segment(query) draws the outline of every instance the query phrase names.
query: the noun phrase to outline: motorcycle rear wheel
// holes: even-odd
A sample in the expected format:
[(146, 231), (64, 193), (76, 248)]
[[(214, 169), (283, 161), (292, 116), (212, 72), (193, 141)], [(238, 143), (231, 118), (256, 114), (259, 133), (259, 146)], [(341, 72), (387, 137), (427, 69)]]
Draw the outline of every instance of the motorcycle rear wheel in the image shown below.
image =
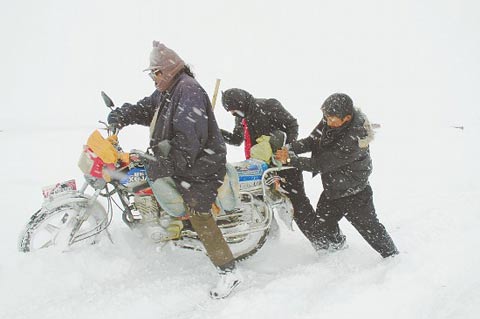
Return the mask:
[[(217, 222), (217, 223), (232, 253), (235, 260), (239, 261), (247, 259), (256, 253), (265, 243), (268, 237), (271, 228), (267, 228), (253, 232), (247, 232), (242, 235), (232, 236), (232, 233), (240, 233), (250, 226), (246, 222), (231, 226), (227, 222), (221, 223)], [(205, 249), (198, 237), (189, 224), (187, 234), (182, 235), (184, 237), (173, 243), (179, 247), (201, 251), (205, 252)], [(256, 201), (256, 209), (253, 213), (259, 220), (263, 220), (266, 216), (268, 207), (261, 201)]]
[(267, 229), (265, 230), (250, 234), (244, 240), (239, 243), (232, 243), (227, 238), (227, 243), (229, 246), (235, 259), (235, 260), (239, 261), (247, 259), (253, 255), (265, 244), (269, 230)]
[[(270, 230), (270, 227), (260, 231), (250, 233), (246, 235), (240, 236), (238, 238), (234, 237), (230, 237), (226, 234), (230, 231), (227, 229), (221, 229), (235, 259), (238, 261), (247, 259), (256, 253), (265, 243)], [(254, 218), (259, 219), (265, 218), (268, 209), (264, 203), (260, 201), (257, 201), (255, 207), (257, 208), (252, 213), (255, 215)]]

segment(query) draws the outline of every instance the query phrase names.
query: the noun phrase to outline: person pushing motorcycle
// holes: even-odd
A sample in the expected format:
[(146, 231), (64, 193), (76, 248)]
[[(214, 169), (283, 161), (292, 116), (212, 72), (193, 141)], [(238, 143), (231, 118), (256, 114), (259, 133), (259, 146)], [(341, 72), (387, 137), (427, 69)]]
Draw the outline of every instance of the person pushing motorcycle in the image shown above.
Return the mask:
[(152, 159), (145, 160), (150, 185), (157, 200), (162, 206), (169, 207), (169, 213), (176, 216), (187, 215), (205, 248), (208, 256), (220, 275), (219, 283), (210, 291), (210, 296), (216, 299), (226, 297), (243, 280), (237, 269), (233, 255), (212, 215), (211, 208), (226, 173), (226, 147), (219, 129), (207, 94), (197, 81), (187, 65), (174, 51), (157, 41), (153, 41), (153, 48), (151, 52), (149, 66), (146, 70), (154, 81), (156, 90), (149, 96), (144, 98), (135, 104), (126, 103), (111, 112), (108, 117), (108, 125), (119, 129), (127, 125), (136, 124), (150, 126), (150, 147), (154, 155)]

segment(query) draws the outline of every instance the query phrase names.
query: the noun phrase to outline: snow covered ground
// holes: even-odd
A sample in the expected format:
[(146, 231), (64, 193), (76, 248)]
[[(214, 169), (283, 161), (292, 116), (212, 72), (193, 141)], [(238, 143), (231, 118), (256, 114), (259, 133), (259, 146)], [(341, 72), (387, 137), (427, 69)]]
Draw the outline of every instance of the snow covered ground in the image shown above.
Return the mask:
[[(0, 318), (282, 318), (478, 318), (480, 314), (480, 240), (477, 235), (480, 224), (480, 175), (478, 167), (480, 127), (480, 116), (477, 93), (480, 89), (480, 5), (474, 1), (403, 1), (399, 4), (382, 1), (315, 1), (309, 2), (243, 1), (236, 6), (223, 1), (138, 1), (68, 2), (51, 0), (3, 3), (0, 22), (2, 40), (0, 87), (0, 142), (3, 157), (0, 190), (4, 217), (0, 225)], [(299, 119), (301, 136), (306, 136), (320, 118), (319, 106), (328, 95), (336, 91), (348, 92), (373, 122), (382, 124), (371, 147), (375, 170), (371, 180), (377, 212), (402, 253), (389, 261), (381, 259), (346, 221), (341, 223), (350, 248), (330, 255), (318, 256), (297, 229), (292, 233), (282, 227), (279, 238), (268, 241), (256, 255), (239, 265), (246, 280), (230, 298), (219, 301), (210, 300), (207, 291), (217, 276), (204, 254), (167, 247), (162, 252), (135, 237), (116, 215), (110, 229), (115, 245), (105, 240), (98, 245), (67, 253), (46, 250), (30, 254), (19, 253), (16, 248), (18, 233), (42, 202), (41, 187), (70, 178), (82, 179), (76, 162), (88, 135), (107, 114), (99, 93), (103, 89), (118, 103), (133, 102), (153, 91), (151, 80), (139, 71), (146, 65), (152, 39), (163, 41), (191, 64), (207, 91), (212, 93), (215, 78), (222, 78), (222, 89), (241, 87), (260, 97), (276, 97)], [(126, 128), (119, 137), (125, 149), (146, 147), (146, 128)], [(321, 180), (305, 174), (307, 192), (315, 205), (321, 190)], [(221, 126), (230, 130), (234, 119), (217, 105), (216, 114)], [(241, 148), (229, 148), (229, 160), (238, 161), (242, 156)]]

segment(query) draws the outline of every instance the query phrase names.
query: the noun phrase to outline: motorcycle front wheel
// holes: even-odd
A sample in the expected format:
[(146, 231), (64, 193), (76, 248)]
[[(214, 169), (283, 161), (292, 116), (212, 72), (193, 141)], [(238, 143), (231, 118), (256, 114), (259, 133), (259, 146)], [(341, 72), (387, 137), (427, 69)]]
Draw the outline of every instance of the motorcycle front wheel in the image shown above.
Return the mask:
[[(100, 231), (105, 228), (107, 222), (106, 213), (101, 205), (93, 205), (87, 208), (87, 201), (63, 205), (51, 210), (43, 209), (38, 210), (32, 217), (21, 233), (19, 239), (18, 247), (21, 252), (31, 252), (46, 248), (56, 248), (63, 251), (69, 249), (74, 245), (87, 244), (85, 245), (94, 244), (99, 241)], [(83, 211), (85, 208), (89, 210), (86, 220), (82, 221), (79, 218), (79, 212)]]

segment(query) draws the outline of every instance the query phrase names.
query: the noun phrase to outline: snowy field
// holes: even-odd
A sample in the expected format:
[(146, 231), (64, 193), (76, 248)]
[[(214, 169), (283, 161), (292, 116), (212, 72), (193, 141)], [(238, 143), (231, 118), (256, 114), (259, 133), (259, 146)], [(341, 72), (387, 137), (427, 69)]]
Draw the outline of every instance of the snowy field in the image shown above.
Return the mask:
[[(0, 225), (0, 319), (83, 318), (117, 319), (122, 318), (292, 318), (480, 318), (480, 184), (479, 161), (480, 115), (478, 97), (480, 90), (480, 5), (475, 1), (404, 1), (395, 4), (385, 1), (284, 1), (243, 1), (237, 7), (224, 1), (135, 1), (72, 2), (52, 1), (3, 2), (0, 20), (2, 40), (0, 86), (0, 145), (3, 150), (1, 193), (4, 217)], [(110, 229), (115, 244), (105, 240), (98, 245), (63, 253), (51, 249), (25, 255), (17, 251), (17, 237), (28, 219), (42, 205), (41, 187), (72, 178), (83, 181), (77, 163), (83, 143), (108, 113), (99, 95), (103, 89), (119, 104), (133, 102), (153, 91), (151, 80), (141, 71), (147, 64), (153, 38), (164, 42), (192, 65), (199, 81), (211, 94), (216, 78), (222, 78), (221, 90), (239, 86), (258, 97), (277, 97), (299, 121), (301, 137), (306, 136), (320, 119), (320, 104), (333, 92), (347, 92), (373, 122), (382, 124), (371, 147), (374, 169), (371, 179), (378, 216), (391, 234), (401, 254), (384, 261), (346, 221), (341, 223), (350, 248), (333, 254), (318, 256), (296, 227), (294, 233), (281, 226), (279, 238), (271, 238), (257, 254), (238, 265), (246, 280), (228, 299), (217, 301), (208, 298), (208, 290), (217, 278), (212, 265), (202, 253), (166, 247), (160, 251), (134, 236), (116, 214)], [(125, 149), (147, 147), (148, 129), (129, 127), (121, 132), (120, 141)], [(315, 206), (321, 191), (321, 179), (304, 173), (307, 192)], [(218, 105), (215, 112), (221, 127), (231, 130), (234, 119)], [(229, 161), (241, 160), (242, 149), (229, 147)]]

